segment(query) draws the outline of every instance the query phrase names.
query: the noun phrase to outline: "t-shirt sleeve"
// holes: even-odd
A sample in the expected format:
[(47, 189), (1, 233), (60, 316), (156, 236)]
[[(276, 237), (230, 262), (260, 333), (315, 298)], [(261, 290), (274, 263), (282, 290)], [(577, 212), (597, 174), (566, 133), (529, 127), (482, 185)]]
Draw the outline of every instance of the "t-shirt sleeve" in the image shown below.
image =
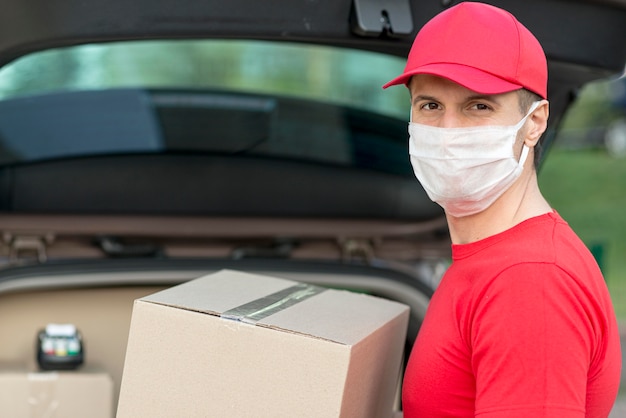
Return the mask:
[(592, 355), (593, 340), (597, 337), (597, 311), (591, 299), (572, 277), (554, 265), (537, 263), (525, 263), (510, 268), (493, 279), (483, 287), (480, 294), (474, 295), (474, 306), (469, 323), (468, 343), (472, 348), (472, 366), (476, 380), (477, 395), (475, 407), (476, 417), (584, 417), (587, 377)]

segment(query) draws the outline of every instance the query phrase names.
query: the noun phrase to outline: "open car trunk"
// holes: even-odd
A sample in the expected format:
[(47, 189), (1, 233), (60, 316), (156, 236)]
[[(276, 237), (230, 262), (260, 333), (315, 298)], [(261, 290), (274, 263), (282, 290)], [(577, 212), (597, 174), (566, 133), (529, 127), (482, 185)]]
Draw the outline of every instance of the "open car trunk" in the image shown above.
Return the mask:
[[(344, 103), (327, 103), (322, 96), (309, 101), (265, 92), (230, 91), (222, 85), (188, 89), (179, 85), (123, 85), (108, 89), (34, 84), (21, 93), (2, 83), (0, 106), (0, 306), (0, 365), (20, 365), (36, 370), (35, 336), (48, 322), (74, 323), (84, 337), (87, 367), (98, 366), (112, 376), (117, 401), (133, 300), (161, 289), (225, 268), (364, 292), (408, 304), (411, 309), (406, 351), (411, 348), (430, 298), (449, 262), (449, 240), (443, 211), (429, 199), (414, 178), (406, 152), (408, 106), (395, 115), (381, 114)], [(94, 49), (101, 45), (164, 40), (255, 40), (269, 44), (318, 45), (342, 51), (351, 49), (404, 59), (417, 32), (426, 21), (455, 2), (438, 0), (418, 1), (319, 0), (275, 1), (241, 0), (132, 0), (7, 0), (0, 16), (0, 65), (9, 69), (30, 54), (65, 51), (86, 43)], [(549, 65), (550, 126), (542, 141), (548, 152), (562, 116), (586, 82), (623, 73), (626, 56), (626, 5), (625, 1), (505, 0), (489, 2), (509, 10), (536, 35), (545, 48)], [(178, 57), (157, 54), (147, 62), (154, 67), (176, 66)], [(368, 104), (382, 85), (377, 78), (358, 100)], [(48, 66), (34, 67), (35, 79), (57, 80)], [(332, 58), (317, 74), (337, 76)], [(263, 56), (243, 64), (247, 78)], [(299, 92), (305, 84), (296, 78), (288, 93)], [(102, 58), (103, 66), (115, 68), (120, 62)], [(380, 81), (396, 76), (391, 70)], [(328, 50), (313, 50), (317, 58)], [(63, 54), (58, 63), (70, 62)], [(196, 44), (184, 46), (194, 52)]]
[(115, 403), (119, 393), (133, 300), (194, 278), (226, 268), (300, 281), (323, 286), (356, 290), (402, 302), (412, 307), (409, 334), (414, 338), (429, 299), (416, 288), (413, 277), (402, 272), (367, 266), (345, 266), (334, 264), (275, 261), (208, 262), (199, 260), (180, 262), (156, 260), (152, 262), (110, 262), (77, 264), (26, 269), (13, 276), (9, 270), (0, 280), (0, 311), (3, 319), (0, 323), (0, 330), (6, 335), (10, 335), (0, 357), (0, 364), (24, 365), (28, 370), (36, 370), (35, 336), (51, 320), (75, 324), (82, 334), (85, 348), (87, 371), (96, 367), (107, 372), (113, 378)]

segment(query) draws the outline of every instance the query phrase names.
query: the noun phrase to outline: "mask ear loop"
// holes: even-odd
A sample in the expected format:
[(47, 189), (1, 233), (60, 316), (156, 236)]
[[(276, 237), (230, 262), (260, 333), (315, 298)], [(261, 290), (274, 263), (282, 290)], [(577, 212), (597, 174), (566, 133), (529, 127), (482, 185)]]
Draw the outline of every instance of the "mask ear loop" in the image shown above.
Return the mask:
[(524, 165), (529, 154), (530, 148), (525, 144), (523, 144), (523, 148), (521, 153), (520, 158), (518, 162), (518, 166), (521, 168), (523, 168), (523, 164)]
[(536, 101), (534, 102), (533, 102), (529, 109), (529, 110), (525, 116), (520, 120), (516, 126), (517, 130), (521, 129), (521, 128), (526, 121), (529, 117), (538, 107), (541, 102), (542, 101)]
[[(522, 127), (528, 118), (537, 108), (542, 101), (535, 101), (531, 106), (528, 112), (517, 125), (517, 131), (519, 131)], [(518, 162), (518, 166), (521, 170), (529, 154), (530, 148), (524, 143), (520, 157)]]

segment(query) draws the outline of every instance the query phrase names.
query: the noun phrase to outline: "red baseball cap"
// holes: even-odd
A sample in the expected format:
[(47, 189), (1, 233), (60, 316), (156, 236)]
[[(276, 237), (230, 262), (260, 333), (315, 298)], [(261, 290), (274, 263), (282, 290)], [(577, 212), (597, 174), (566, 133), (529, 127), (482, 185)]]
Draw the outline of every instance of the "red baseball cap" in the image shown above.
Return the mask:
[(545, 54), (539, 42), (529, 30), (525, 27), (509, 12), (487, 4), (474, 2), (463, 2), (437, 15), (424, 25), (415, 38), (403, 74), (386, 83), (383, 88), (401, 84), (408, 84), (412, 76), (418, 74), (428, 74), (443, 77), (481, 94), (497, 94), (525, 88), (547, 99), (547, 64)]

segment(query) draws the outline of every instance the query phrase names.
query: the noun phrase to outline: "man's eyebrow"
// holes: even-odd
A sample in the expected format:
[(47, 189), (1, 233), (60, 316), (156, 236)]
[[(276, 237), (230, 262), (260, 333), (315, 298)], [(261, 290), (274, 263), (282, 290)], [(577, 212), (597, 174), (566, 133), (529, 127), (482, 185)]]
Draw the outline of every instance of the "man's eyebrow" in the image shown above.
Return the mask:
[[(493, 95), (477, 94), (475, 95), (471, 95), (464, 98), (463, 101), (465, 103), (473, 101), (487, 101), (500, 106), (500, 101)], [(412, 104), (415, 104), (420, 101), (424, 101), (435, 102), (439, 103), (439, 101), (436, 97), (422, 94), (418, 94), (412, 98)]]
[(472, 95), (465, 98), (466, 103), (467, 102), (479, 100), (480, 101), (487, 101), (497, 105), (501, 104), (500, 103), (500, 101), (493, 95), (489, 95), (480, 94), (476, 95)]
[(427, 95), (418, 95), (412, 98), (412, 104), (416, 104), (419, 101), (426, 101), (439, 102), (439, 101), (436, 97)]

